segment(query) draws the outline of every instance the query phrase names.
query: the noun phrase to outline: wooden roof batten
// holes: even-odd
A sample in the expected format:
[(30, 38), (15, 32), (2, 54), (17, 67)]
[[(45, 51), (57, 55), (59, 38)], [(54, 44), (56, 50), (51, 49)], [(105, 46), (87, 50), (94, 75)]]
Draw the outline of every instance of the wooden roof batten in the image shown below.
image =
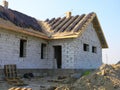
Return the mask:
[[(10, 9), (6, 9), (10, 12), (7, 12), (1, 5), (0, 8), (0, 28), (3, 29), (10, 30), (16, 32), (25, 34), (48, 40), (53, 39), (57, 39), (72, 38), (76, 38), (82, 35), (82, 33), (84, 33), (90, 23), (93, 23), (93, 27), (94, 27), (101, 44), (102, 48), (108, 48), (108, 45), (105, 38), (101, 27), (98, 19), (96, 14), (93, 12), (86, 15), (85, 14), (73, 16), (69, 15), (69, 17), (65, 17), (61, 18), (60, 17), (56, 18), (52, 18), (51, 20), (48, 19), (44, 21), (39, 21), (34, 18), (31, 17), (16, 11)], [(12, 18), (13, 15), (15, 19), (16, 18), (17, 21), (16, 21)], [(9, 16), (9, 18), (6, 17)], [(12, 12), (12, 16), (11, 15)]]
[(76, 18), (73, 22), (73, 24), (72, 22), (70, 26), (68, 26), (68, 28), (66, 30), (66, 32), (69, 32), (75, 28), (75, 24), (76, 26), (79, 22), (84, 16), (85, 15), (83, 15), (76, 17)]
[(79, 15), (75, 16), (76, 17), (72, 16), (72, 18), (68, 21), (69, 22), (65, 24), (60, 30), (60, 32), (62, 32), (66, 31), (66, 30), (72, 23), (75, 19), (79, 17)]
[(80, 29), (86, 27), (88, 25), (86, 24), (90, 22), (89, 19), (91, 19), (91, 18), (93, 14), (94, 13), (89, 13), (91, 14), (86, 15), (81, 21), (78, 25), (74, 30), (74, 32), (79, 32)]
[[(52, 39), (56, 39), (71, 38), (76, 38), (82, 35), (82, 32), (83, 34), (90, 23), (93, 23), (93, 25), (97, 34), (98, 37), (100, 41), (102, 49), (103, 48), (108, 48), (108, 46), (105, 38), (101, 27), (97, 17), (96, 13), (92, 12), (92, 13), (87, 14), (89, 15), (83, 16), (83, 18), (79, 21), (78, 25), (77, 23), (73, 29), (71, 26), (72, 30), (68, 32), (67, 33), (65, 29), (65, 32), (57, 33), (53, 34), (51, 38)], [(70, 24), (73, 25), (73, 24), (74, 23)], [(70, 26), (71, 25), (67, 26), (70, 27)], [(76, 20), (78, 20), (77, 18)]]
[[(96, 13), (93, 12), (92, 14), (94, 15), (90, 16), (92, 17), (87, 20), (86, 25), (82, 26), (80, 30), (77, 30), (79, 31), (75, 33), (79, 35), (77, 36), (81, 36), (82, 32), (83, 34), (90, 22), (91, 23), (92, 22), (97, 34), (98, 37), (100, 41), (102, 48), (108, 48), (108, 46), (105, 38), (101, 27), (98, 19)], [(97, 22), (97, 23), (93, 21), (96, 20)], [(94, 26), (94, 25), (95, 25), (96, 26)], [(99, 28), (99, 29), (98, 30), (98, 28)]]
[(65, 18), (55, 29), (54, 32), (58, 32), (65, 23), (68, 22), (71, 18), (70, 16), (69, 18)]

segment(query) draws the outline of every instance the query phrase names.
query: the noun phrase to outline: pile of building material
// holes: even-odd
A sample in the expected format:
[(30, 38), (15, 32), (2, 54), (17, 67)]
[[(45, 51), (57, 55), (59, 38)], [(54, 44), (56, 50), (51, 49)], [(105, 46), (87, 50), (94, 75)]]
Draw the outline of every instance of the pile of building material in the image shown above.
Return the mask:
[[(110, 65), (104, 64), (98, 69), (94, 71), (92, 71), (89, 73), (82, 74), (80, 78), (74, 79), (76, 80), (75, 82), (65, 83), (64, 83), (64, 79), (65, 81), (68, 80), (69, 82), (69, 78), (71, 80), (73, 79), (69, 77), (58, 76), (58, 78), (57, 77), (51, 78), (52, 82), (50, 81), (49, 83), (49, 79), (51, 79), (47, 77), (47, 78), (40, 79), (36, 79), (34, 83), (34, 79), (31, 80), (29, 84), (31, 85), (27, 86), (27, 88), (11, 88), (8, 90), (120, 90), (120, 63), (116, 63), (118, 64)], [(59, 82), (57, 81), (56, 83), (56, 80), (60, 80), (58, 79), (62, 80), (63, 80), (63, 82)], [(44, 83), (40, 82), (41, 80), (45, 82), (46, 82), (46, 84), (42, 84)], [(55, 78), (57, 79), (54, 79)], [(40, 84), (41, 83), (41, 86)]]
[(112, 65), (104, 64), (98, 69), (94, 71), (87, 74), (84, 74), (81, 78), (77, 79), (77, 81), (76, 82), (72, 84), (67, 86), (58, 87), (54, 90), (120, 90), (120, 63), (119, 63)]
[(24, 88), (16, 87), (18, 88), (13, 87), (7, 90), (33, 90), (30, 88)]
[(55, 89), (56, 90), (71, 90), (66, 86), (60, 86)]
[(70, 88), (70, 90), (120, 90), (120, 63), (112, 65), (110, 65), (104, 64), (97, 70), (93, 72), (86, 76), (84, 76), (77, 80)]
[(23, 81), (17, 76), (17, 70), (16, 65), (12, 64), (14, 65), (4, 65), (4, 67), (5, 79), (9, 84), (19, 86), (25, 85)]

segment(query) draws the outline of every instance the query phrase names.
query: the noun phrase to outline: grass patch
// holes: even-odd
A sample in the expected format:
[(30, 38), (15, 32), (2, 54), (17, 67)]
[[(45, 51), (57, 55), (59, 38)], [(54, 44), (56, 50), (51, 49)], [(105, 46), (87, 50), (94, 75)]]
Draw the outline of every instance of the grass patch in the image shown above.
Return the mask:
[(82, 76), (86, 76), (90, 74), (92, 72), (90, 71), (85, 71)]

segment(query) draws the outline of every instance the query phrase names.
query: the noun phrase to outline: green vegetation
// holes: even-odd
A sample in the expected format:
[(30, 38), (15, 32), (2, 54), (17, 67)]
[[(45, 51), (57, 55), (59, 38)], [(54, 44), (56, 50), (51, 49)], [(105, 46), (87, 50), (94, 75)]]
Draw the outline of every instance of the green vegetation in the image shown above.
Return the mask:
[(82, 76), (86, 76), (90, 74), (92, 72), (90, 71), (85, 71)]

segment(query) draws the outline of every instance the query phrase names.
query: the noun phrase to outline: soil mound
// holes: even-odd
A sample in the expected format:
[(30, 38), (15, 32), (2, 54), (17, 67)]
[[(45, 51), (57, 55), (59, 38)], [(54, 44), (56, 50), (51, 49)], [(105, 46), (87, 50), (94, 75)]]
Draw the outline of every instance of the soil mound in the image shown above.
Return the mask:
[(82, 77), (75, 82), (70, 88), (70, 90), (120, 90), (120, 63), (116, 63), (118, 64), (111, 65), (103, 64), (100, 68), (95, 71), (90, 73), (89, 75), (85, 76)]

